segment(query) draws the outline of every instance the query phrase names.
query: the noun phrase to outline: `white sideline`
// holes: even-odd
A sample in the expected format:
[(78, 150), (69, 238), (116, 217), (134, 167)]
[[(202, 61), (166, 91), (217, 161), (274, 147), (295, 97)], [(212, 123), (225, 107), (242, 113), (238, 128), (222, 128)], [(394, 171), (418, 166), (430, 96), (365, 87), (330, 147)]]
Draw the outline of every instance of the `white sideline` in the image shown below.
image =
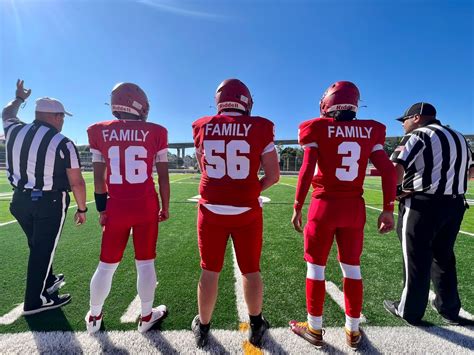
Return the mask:
[[(85, 332), (28, 332), (13, 334), (0, 334), (0, 353), (16, 353), (20, 354), (39, 353), (84, 353), (88, 354), (107, 353), (117, 353), (150, 354), (154, 353), (173, 354), (183, 353), (188, 354), (213, 354), (222, 353), (239, 354), (246, 353), (242, 346), (247, 336), (246, 332), (212, 329), (212, 337), (209, 345), (203, 351), (196, 348), (192, 332), (187, 330), (159, 332), (155, 330), (142, 334), (136, 331), (121, 331), (99, 332), (92, 337)], [(384, 327), (364, 326), (366, 340), (362, 341), (358, 352), (362, 354), (382, 353), (387, 354), (418, 354), (422, 353), (435, 354), (472, 354), (474, 347), (473, 341), (474, 329), (467, 327)], [(271, 328), (263, 340), (263, 351), (268, 354), (314, 354), (318, 351), (310, 344), (301, 338), (291, 333), (288, 328)], [(338, 354), (351, 354), (355, 353), (345, 344), (345, 337), (343, 327), (327, 328), (324, 337), (326, 344), (320, 351)]]
[(235, 283), (236, 305), (238, 314), (239, 322), (242, 323), (248, 321), (247, 308), (244, 298), (242, 279), (242, 276), (237, 262), (235, 250), (233, 244), (232, 246), (233, 265), (234, 273)]
[[(10, 224), (15, 223), (18, 221), (16, 220), (11, 220), (13, 221), (3, 222), (5, 223), (0, 223), (0, 227)], [(73, 204), (75, 205), (71, 205), (67, 208), (69, 209), (77, 207), (77, 204)], [(85, 203), (87, 204), (86, 205), (91, 203), (96, 201), (89, 201)]]
[[(468, 312), (461, 308), (459, 314), (462, 317), (470, 320), (474, 320), (474, 316)], [(431, 289), (429, 292), (429, 301), (433, 301), (436, 295), (435, 294)]]
[[(467, 235), (472, 236), (474, 236), (474, 233), (472, 233), (460, 230), (458, 233)], [(382, 211), (382, 209), (374, 207), (367, 205), (366, 204), (366, 208), (373, 209), (373, 210)], [(398, 216), (398, 214), (394, 212), (394, 215)]]
[[(343, 311), (345, 310), (344, 297), (343, 292), (339, 290), (339, 289), (334, 283), (330, 281), (326, 281), (326, 291), (330, 296), (339, 306)], [(360, 318), (360, 322), (362, 323), (366, 323), (367, 321), (366, 317), (361, 313)]]

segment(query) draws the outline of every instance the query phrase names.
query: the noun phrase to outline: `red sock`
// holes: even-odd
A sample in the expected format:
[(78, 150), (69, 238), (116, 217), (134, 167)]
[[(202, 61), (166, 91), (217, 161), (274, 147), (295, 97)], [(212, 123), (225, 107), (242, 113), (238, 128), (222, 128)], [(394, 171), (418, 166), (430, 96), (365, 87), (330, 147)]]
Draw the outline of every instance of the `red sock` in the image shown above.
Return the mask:
[(343, 278), (343, 288), (345, 303), (345, 310), (346, 314), (353, 318), (359, 318), (361, 313), (363, 298), (363, 284), (361, 279), (356, 280), (356, 279)]
[(325, 280), (315, 280), (306, 278), (306, 294), (307, 312), (314, 316), (322, 316), (325, 294)]

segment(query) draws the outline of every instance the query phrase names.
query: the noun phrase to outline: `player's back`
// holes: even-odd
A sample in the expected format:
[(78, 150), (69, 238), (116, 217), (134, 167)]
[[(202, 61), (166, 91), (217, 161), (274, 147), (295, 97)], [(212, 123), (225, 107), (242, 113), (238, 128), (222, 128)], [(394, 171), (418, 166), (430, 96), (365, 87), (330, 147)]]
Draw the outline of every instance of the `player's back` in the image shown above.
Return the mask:
[(361, 196), (363, 192), (363, 185), (369, 158), (373, 151), (383, 149), (385, 138), (385, 126), (376, 121), (368, 120), (337, 121), (331, 118), (318, 118), (304, 122), (300, 125), (299, 138), (300, 142), (303, 146), (315, 144), (318, 150), (318, 161), (312, 183), (314, 188), (313, 197), (346, 197)]
[(167, 148), (167, 132), (165, 128), (156, 124), (139, 120), (116, 120), (97, 123), (88, 128), (89, 141), (92, 153), (100, 152), (104, 159), (107, 167), (107, 182), (109, 197), (120, 199), (140, 199), (144, 197), (156, 195), (153, 177), (153, 167), (155, 163), (157, 153)]
[(237, 116), (217, 115), (199, 119), (193, 123), (193, 133), (196, 149), (202, 156), (201, 164), (203, 168), (200, 187), (201, 198), (204, 203), (251, 207), (258, 204), (258, 199), (261, 189), (258, 176), (261, 160), (261, 156), (269, 145), (273, 145), (273, 123), (265, 118), (242, 115)]

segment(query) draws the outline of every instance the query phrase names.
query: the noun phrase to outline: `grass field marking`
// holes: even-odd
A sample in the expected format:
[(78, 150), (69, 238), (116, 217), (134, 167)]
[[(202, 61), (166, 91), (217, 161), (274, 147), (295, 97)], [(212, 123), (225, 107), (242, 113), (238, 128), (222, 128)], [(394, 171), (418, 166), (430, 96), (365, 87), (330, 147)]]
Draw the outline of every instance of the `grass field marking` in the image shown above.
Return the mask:
[(3, 325), (8, 325), (13, 323), (22, 315), (24, 303), (21, 303), (11, 310), (11, 311), (4, 315), (0, 317), (0, 324)]
[(247, 322), (247, 307), (244, 299), (243, 284), (242, 276), (238, 265), (235, 250), (233, 244), (232, 247), (233, 269), (235, 281), (235, 285), (236, 303), (239, 321), (241, 323)]
[(136, 296), (130, 304), (124, 314), (121, 316), (120, 321), (122, 323), (134, 323), (136, 322), (141, 311), (141, 301), (138, 294)]
[(13, 194), (13, 192), (0, 192), (0, 198), (5, 197), (11, 197)]
[[(467, 235), (472, 236), (474, 236), (474, 233), (467, 232), (465, 231), (459, 230), (459, 232), (458, 233)], [(367, 205), (366, 204), (366, 208), (373, 209), (371, 210), (383, 211), (382, 209)], [(394, 215), (397, 216), (399, 216), (397, 215), (399, 214), (394, 212)]]
[(296, 186), (289, 184), (280, 182), (279, 181), (277, 185), (281, 185), (288, 186), (294, 188), (296, 188)]
[(190, 179), (193, 177), (191, 176), (186, 176), (186, 177), (171, 181), (170, 180), (170, 184), (175, 183), (179, 181)]
[[(330, 281), (326, 281), (326, 291), (330, 296), (339, 306), (345, 312), (344, 296), (343, 292), (339, 290), (339, 289), (334, 283)], [(362, 323), (366, 323), (367, 321), (366, 317), (361, 313), (360, 318), (360, 322)]]
[[(201, 354), (208, 353), (215, 354), (219, 353), (242, 354), (241, 345), (247, 335), (237, 331), (213, 329), (211, 342), (203, 351), (196, 348), (193, 335), (190, 330), (150, 331), (145, 334), (141, 334), (135, 330), (127, 331), (115, 331), (99, 332), (92, 337), (84, 331), (78, 332), (27, 332), (12, 334), (0, 334), (0, 353), (16, 353), (20, 354), (39, 353), (84, 353), (88, 354), (105, 353), (131, 353), (135, 354), (170, 353)], [(368, 341), (362, 341), (358, 354), (382, 353), (398, 354), (402, 353), (429, 354), (472, 354), (474, 347), (472, 343), (473, 331), (471, 327), (458, 327), (454, 326), (438, 327), (409, 327), (405, 326), (389, 327), (365, 326), (364, 331)], [(299, 337), (291, 334), (287, 327), (283, 328), (273, 328), (268, 331), (269, 335), (264, 341), (262, 350), (269, 354), (313, 354), (318, 352), (312, 345)], [(342, 327), (327, 327), (324, 339), (328, 345), (320, 350), (324, 352), (340, 354), (354, 354), (345, 343), (344, 331)]]
[[(459, 316), (463, 317), (470, 320), (474, 320), (474, 316), (468, 312), (461, 308), (459, 312)], [(436, 296), (434, 292), (431, 289), (429, 292), (429, 300), (430, 302), (434, 300)]]
[[(2, 223), (0, 223), (0, 227), (10, 224), (18, 222), (17, 221), (16, 219), (14, 220)], [(67, 208), (69, 209), (77, 207), (77, 204), (73, 204), (75, 205), (71, 205)], [(86, 205), (91, 203), (96, 201), (89, 201), (85, 203), (87, 204)]]

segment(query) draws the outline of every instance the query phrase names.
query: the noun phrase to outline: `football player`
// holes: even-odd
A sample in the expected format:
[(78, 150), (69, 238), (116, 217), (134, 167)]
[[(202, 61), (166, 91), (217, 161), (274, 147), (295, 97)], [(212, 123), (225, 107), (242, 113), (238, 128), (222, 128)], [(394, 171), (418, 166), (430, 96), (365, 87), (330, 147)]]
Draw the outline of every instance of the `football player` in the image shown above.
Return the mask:
[[(102, 307), (111, 289), (113, 276), (122, 258), (131, 231), (132, 231), (137, 273), (137, 289), (141, 302), (141, 314), (138, 325), (138, 330), (143, 333), (165, 318), (168, 312), (165, 305), (153, 308), (156, 283), (156, 276), (154, 264), (159, 223), (169, 219), (169, 200), (170, 192), (167, 157), (167, 130), (158, 124), (146, 122), (149, 110), (149, 103), (145, 92), (137, 85), (130, 83), (119, 83), (113, 89), (111, 95), (111, 104), (112, 114), (118, 119), (97, 123), (87, 129), (93, 164), (96, 208), (100, 213), (99, 222), (103, 229), (100, 262), (91, 280), (90, 289), (90, 309), (85, 318), (88, 333), (99, 331), (103, 317)], [(158, 198), (153, 177), (154, 165), (158, 174), (159, 192), (161, 200), (161, 208)]]
[(302, 233), (302, 208), (311, 183), (314, 188), (308, 213), (308, 220), (304, 230), (304, 256), (307, 263), (306, 290), (307, 314), (307, 322), (290, 321), (291, 330), (312, 344), (319, 347), (323, 345), (322, 317), (325, 292), (325, 265), (335, 237), (338, 248), (338, 259), (342, 270), (346, 320), (345, 324), (346, 342), (351, 348), (357, 348), (362, 337), (359, 326), (363, 295), (363, 289), (360, 265), (360, 260), (363, 244), (363, 231), (366, 219), (365, 206), (363, 198), (363, 184), (369, 159), (382, 175), (383, 209), (378, 219), (378, 228), (380, 233), (386, 233), (394, 228), (393, 210), (396, 191), (396, 173), (383, 148), (385, 140), (385, 126), (375, 120), (355, 120), (359, 98), (359, 90), (353, 83), (346, 81), (339, 81), (330, 86), (324, 94), (320, 102), (320, 117), (302, 123), (299, 128), (299, 142), (304, 150), (303, 164), (299, 173), (292, 220), (295, 230)]
[[(218, 115), (200, 118), (193, 123), (193, 136), (196, 149), (196, 155), (202, 174), (199, 190), (201, 196), (198, 209), (197, 231), (202, 271), (197, 290), (199, 313), (192, 322), (192, 328), (198, 348), (207, 345), (211, 319), (217, 297), (219, 274), (222, 268), (228, 237), (232, 238), (237, 261), (243, 277), (244, 298), (247, 304), (250, 321), (249, 341), (256, 346), (260, 346), (263, 335), (269, 327), (269, 323), (262, 315), (263, 285), (260, 273), (260, 259), (262, 244), (262, 206), (259, 196), (261, 192), (279, 181), (279, 164), (274, 143), (274, 124), (264, 117), (251, 116), (253, 101), (247, 85), (236, 79), (229, 79), (222, 82), (217, 89), (215, 96)], [(264, 174), (260, 179), (258, 175), (261, 166)]]

